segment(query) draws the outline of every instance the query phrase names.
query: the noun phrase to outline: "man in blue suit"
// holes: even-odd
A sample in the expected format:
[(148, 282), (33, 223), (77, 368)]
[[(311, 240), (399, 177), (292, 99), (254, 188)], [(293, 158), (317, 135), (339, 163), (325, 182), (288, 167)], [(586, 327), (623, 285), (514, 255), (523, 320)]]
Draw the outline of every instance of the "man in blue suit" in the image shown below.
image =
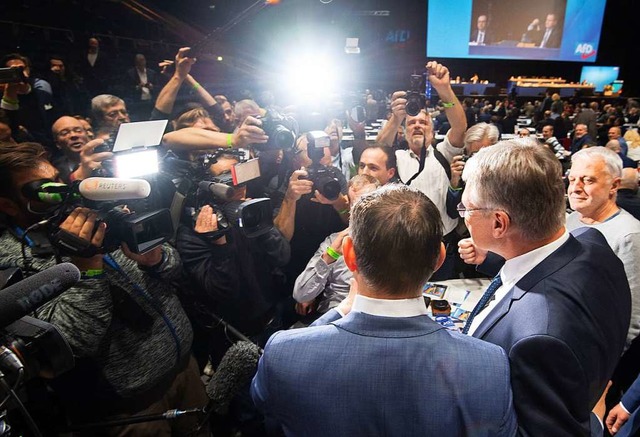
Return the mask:
[(252, 398), (267, 418), (280, 424), (287, 435), (324, 436), (385, 435), (390, 436), (508, 436), (515, 435), (517, 425), (512, 405), (508, 361), (500, 348), (443, 328), (428, 317), (421, 289), (442, 262), (446, 253), (442, 244), (443, 226), (437, 208), (423, 193), (402, 185), (390, 185), (364, 196), (353, 206), (350, 222), (350, 236), (345, 237), (343, 252), (345, 263), (353, 273), (355, 282), (348, 298), (308, 328), (279, 332), (273, 335), (266, 346), (251, 388)]
[(459, 209), (477, 247), (494, 252), (507, 260), (481, 300), (469, 317), (464, 332), (503, 347), (510, 358), (512, 384), (520, 434), (530, 436), (575, 436), (602, 435), (602, 426), (590, 412), (600, 397), (622, 353), (630, 320), (631, 305), (629, 287), (622, 263), (609, 247), (602, 234), (593, 229), (569, 235), (565, 228), (565, 201), (561, 167), (552, 153), (525, 139), (499, 142), (477, 153), (466, 165), (463, 175), (467, 185)]

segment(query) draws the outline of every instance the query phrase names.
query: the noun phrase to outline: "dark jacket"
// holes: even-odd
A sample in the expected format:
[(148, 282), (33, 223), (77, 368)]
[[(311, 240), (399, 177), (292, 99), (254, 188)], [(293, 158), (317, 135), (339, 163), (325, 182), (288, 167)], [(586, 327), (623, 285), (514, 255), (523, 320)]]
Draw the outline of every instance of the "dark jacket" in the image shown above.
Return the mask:
[(211, 324), (210, 313), (222, 318), (248, 336), (259, 333), (269, 313), (281, 298), (282, 282), (278, 267), (285, 265), (290, 257), (289, 243), (275, 227), (267, 233), (253, 239), (246, 238), (237, 227), (232, 227), (226, 234), (226, 244), (216, 245), (203, 234), (199, 234), (184, 225), (178, 229), (177, 246), (185, 269), (196, 289), (183, 288), (182, 300), (186, 310), (191, 315), (195, 322), (206, 326)]

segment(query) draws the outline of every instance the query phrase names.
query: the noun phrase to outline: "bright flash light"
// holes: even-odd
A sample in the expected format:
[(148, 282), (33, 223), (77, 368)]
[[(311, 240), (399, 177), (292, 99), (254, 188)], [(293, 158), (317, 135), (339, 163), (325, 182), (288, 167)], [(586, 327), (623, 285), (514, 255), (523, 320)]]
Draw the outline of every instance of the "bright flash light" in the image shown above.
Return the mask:
[(217, 61), (223, 61), (223, 57), (221, 56), (217, 56)]
[(337, 81), (340, 76), (339, 69), (337, 62), (321, 55), (304, 56), (296, 57), (289, 60), (285, 65), (283, 84), (293, 97), (300, 99), (311, 99), (324, 98), (339, 88)]
[(154, 149), (131, 153), (115, 154), (115, 173), (118, 178), (130, 178), (157, 173), (159, 169), (157, 151)]

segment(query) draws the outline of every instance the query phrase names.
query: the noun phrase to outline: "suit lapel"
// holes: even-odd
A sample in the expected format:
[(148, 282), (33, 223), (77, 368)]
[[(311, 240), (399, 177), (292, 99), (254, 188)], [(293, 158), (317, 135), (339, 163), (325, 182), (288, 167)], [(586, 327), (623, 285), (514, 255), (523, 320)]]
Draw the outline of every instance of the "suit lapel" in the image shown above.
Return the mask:
[(559, 248), (535, 267), (527, 274), (510, 290), (501, 301), (483, 321), (473, 334), (474, 337), (481, 338), (499, 321), (509, 312), (513, 303), (521, 298), (535, 286), (546, 278), (563, 268), (577, 256), (581, 247), (579, 242), (570, 234), (569, 239)]

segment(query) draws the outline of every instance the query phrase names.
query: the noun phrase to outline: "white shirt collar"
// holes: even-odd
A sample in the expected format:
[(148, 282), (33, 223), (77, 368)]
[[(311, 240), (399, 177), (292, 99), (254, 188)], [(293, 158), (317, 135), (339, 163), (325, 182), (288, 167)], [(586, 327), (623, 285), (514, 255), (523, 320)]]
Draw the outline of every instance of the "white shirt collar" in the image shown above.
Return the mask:
[(500, 273), (502, 279), (503, 285), (508, 285), (509, 289), (536, 266), (550, 255), (566, 242), (569, 238), (569, 233), (565, 230), (561, 237), (548, 244), (506, 261)]
[(412, 317), (427, 314), (427, 309), (423, 297), (407, 299), (380, 299), (368, 297), (361, 295), (356, 295), (352, 308), (352, 311), (360, 312), (376, 316), (393, 317)]

